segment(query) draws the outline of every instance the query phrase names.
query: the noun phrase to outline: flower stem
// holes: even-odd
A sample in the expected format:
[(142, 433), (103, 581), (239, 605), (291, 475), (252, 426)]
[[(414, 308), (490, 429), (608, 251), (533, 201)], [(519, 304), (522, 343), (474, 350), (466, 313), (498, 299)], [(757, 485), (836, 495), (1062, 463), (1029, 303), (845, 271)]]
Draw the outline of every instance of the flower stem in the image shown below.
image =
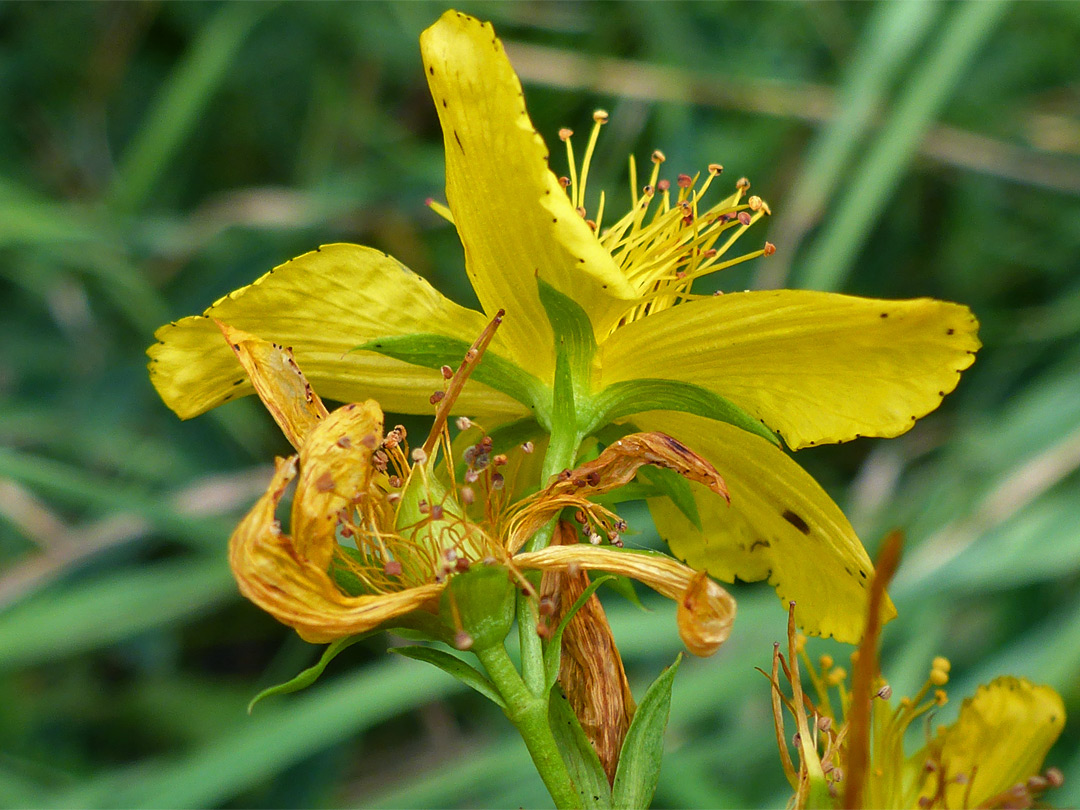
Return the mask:
[(474, 651), (504, 700), (506, 714), (522, 736), (538, 772), (559, 810), (582, 807), (582, 803), (550, 728), (548, 713), (548, 695), (535, 695), (525, 684), (503, 646), (497, 644), (491, 647)]

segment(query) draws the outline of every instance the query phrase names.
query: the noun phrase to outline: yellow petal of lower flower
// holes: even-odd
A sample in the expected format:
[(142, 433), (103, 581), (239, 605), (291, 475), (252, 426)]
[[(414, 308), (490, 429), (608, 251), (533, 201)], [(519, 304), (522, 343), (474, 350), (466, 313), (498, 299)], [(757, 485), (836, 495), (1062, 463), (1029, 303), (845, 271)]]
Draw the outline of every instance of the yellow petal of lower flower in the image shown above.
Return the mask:
[(285, 488), (296, 475), (296, 457), (277, 460), (276, 472), (269, 488), (235, 530), (229, 544), (230, 565), (242, 594), (283, 623), (292, 627), (308, 642), (323, 643), (372, 629), (392, 619), (418, 609), (436, 606), (443, 585), (434, 583), (387, 594), (353, 597), (342, 594), (325, 570), (299, 557), (290, 537), (282, 532), (275, 518), (275, 510)]
[[(945, 808), (983, 807), (987, 801), (1039, 773), (1047, 753), (1064, 728), (1065, 710), (1061, 697), (1052, 688), (1009, 676), (1001, 676), (988, 684), (979, 686), (974, 696), (965, 700), (955, 723), (947, 728), (943, 737), (929, 744), (939, 750), (938, 757), (946, 781)], [(939, 786), (935, 773), (928, 778), (922, 795), (933, 796)], [(952, 780), (961, 775), (967, 776), (971, 784), (958, 784)]]
[[(682, 413), (652, 412), (633, 419), (638, 428), (665, 431), (694, 449), (715, 466), (728, 484), (730, 506), (705, 489), (692, 484), (702, 528), (698, 529), (667, 497), (648, 501), (660, 534), (678, 558), (725, 581), (767, 579), (783, 601), (795, 600), (799, 624), (810, 634), (831, 636), (848, 643), (857, 643), (865, 626), (869, 582), (873, 572), (871, 561), (847, 519), (823, 489), (783, 451), (762, 438), (733, 426)], [(895, 617), (895, 607), (886, 599), (884, 620)]]
[(652, 377), (690, 382), (725, 396), (778, 432), (792, 450), (814, 444), (845, 441), (862, 436), (894, 437), (908, 430), (918, 418), (932, 411), (956, 385), (961, 371), (971, 365), (980, 343), (976, 336), (977, 322), (968, 307), (929, 299), (889, 301), (810, 291), (780, 290), (729, 294), (691, 302), (645, 317), (618, 329), (602, 345), (602, 384)]
[[(481, 313), (459, 306), (436, 291), (428, 282), (378, 250), (348, 244), (326, 245), (278, 267), (254, 282), (218, 300), (201, 316), (186, 317), (156, 331), (157, 343), (149, 348), (151, 379), (165, 403), (184, 419), (254, 391), (211, 318), (293, 349), (297, 363), (323, 397), (347, 402), (376, 397), (391, 411), (427, 414), (433, 410), (428, 398), (445, 383), (438, 370), (422, 368), (369, 352), (350, 352), (353, 348), (376, 337), (431, 332), (471, 343), (487, 324)], [(475, 381), (468, 385), (459, 400), (462, 410), (476, 415), (525, 415), (526, 408), (510, 398)], [(509, 356), (497, 333), (489, 351)]]
[(328, 411), (297, 365), (289, 349), (267, 341), (218, 321), (217, 325), (248, 375), (257, 393), (295, 449), (299, 449), (310, 431), (328, 415)]
[(368, 490), (375, 472), (372, 462), (372, 455), (382, 442), (383, 414), (377, 402), (370, 400), (363, 403), (353, 403), (337, 409), (311, 431), (300, 452), (300, 473), (293, 499), (292, 518), (293, 547), (298, 556), (324, 571), (329, 567), (335, 548), (339, 514), (352, 508)]
[(445, 141), (447, 197), (465, 252), (467, 273), (486, 312), (506, 308), (507, 319), (501, 331), (512, 345), (515, 359), (550, 384), (554, 368), (553, 336), (537, 294), (536, 275), (575, 301), (586, 302), (597, 335), (603, 335), (620, 316), (635, 293), (573, 205), (548, 167), (548, 149), (529, 119), (518, 80), (490, 24), (451, 10), (421, 35), (421, 48), (428, 80), (442, 126)]
[[(698, 577), (694, 570), (662, 554), (622, 551), (583, 544), (550, 546), (539, 551), (523, 553), (513, 556), (513, 563), (520, 568), (547, 571), (564, 571), (578, 569), (607, 571), (636, 579), (661, 594), (680, 603), (679, 622), (680, 636), (691, 652), (697, 655), (711, 655), (728, 636), (736, 614), (735, 600), (719, 585), (710, 579)], [(694, 604), (682, 604), (688, 596)]]

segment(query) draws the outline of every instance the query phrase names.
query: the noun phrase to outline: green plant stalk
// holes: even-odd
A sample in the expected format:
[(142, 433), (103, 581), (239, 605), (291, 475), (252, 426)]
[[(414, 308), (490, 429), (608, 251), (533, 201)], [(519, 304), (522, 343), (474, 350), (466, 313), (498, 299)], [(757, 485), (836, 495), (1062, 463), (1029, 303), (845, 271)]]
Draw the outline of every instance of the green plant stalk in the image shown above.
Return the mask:
[(538, 772), (557, 808), (581, 808), (581, 801), (551, 730), (548, 718), (548, 694), (536, 695), (526, 686), (502, 644), (497, 644), (483, 650), (474, 651), (503, 698), (506, 707), (504, 711), (523, 739)]

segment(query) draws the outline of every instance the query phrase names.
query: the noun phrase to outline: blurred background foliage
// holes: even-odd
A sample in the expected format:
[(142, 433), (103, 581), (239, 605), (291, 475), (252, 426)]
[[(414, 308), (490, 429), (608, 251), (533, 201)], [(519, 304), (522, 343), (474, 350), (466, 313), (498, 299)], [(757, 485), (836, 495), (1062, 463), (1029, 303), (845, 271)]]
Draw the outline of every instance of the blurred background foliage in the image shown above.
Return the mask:
[[(314, 688), (243, 711), (252, 694), (312, 663), (317, 651), (237, 597), (223, 554), (230, 528), (256, 496), (285, 441), (252, 398), (183, 424), (162, 406), (147, 380), (144, 351), (157, 324), (190, 313), (316, 244), (350, 240), (387, 250), (463, 303), (471, 300), (455, 233), (423, 205), (442, 194), (441, 137), (421, 69), (416, 37), (447, 6), (436, 4), (11, 3), (0, 6), (0, 565), (0, 805), (85, 807), (532, 806), (549, 802), (521, 744), (496, 709), (431, 667), (387, 656), (385, 637), (352, 646)], [(1055, 803), (1080, 806), (1080, 261), (1080, 3), (461, 4), (462, 9), (494, 22), (522, 76), (534, 121), (550, 142), (560, 125), (586, 129), (595, 106), (611, 111), (590, 187), (613, 190), (610, 212), (626, 201), (626, 155), (664, 148), (672, 175), (721, 161), (731, 182), (745, 174), (776, 212), (765, 232), (779, 253), (717, 281), (722, 288), (803, 286), (893, 297), (932, 296), (969, 303), (981, 319), (984, 350), (945, 405), (899, 440), (867, 440), (798, 454), (848, 511), (871, 551), (890, 527), (907, 532), (907, 555), (893, 592), (901, 614), (886, 630), (883, 668), (899, 696), (917, 688), (936, 653), (953, 659), (952, 701), (937, 716), (948, 721), (977, 683), (1007, 672), (1050, 683), (1063, 693), (1072, 718), (1049, 760), (1067, 773)], [(756, 672), (783, 634), (784, 612), (768, 586), (737, 586), (741, 614), (734, 637), (713, 660), (687, 662), (677, 680), (657, 806), (776, 806), (786, 793), (771, 734), (768, 682)], [(636, 690), (644, 687), (679, 650), (670, 607), (649, 601), (649, 614), (613, 598), (608, 610)], [(643, 509), (627, 512), (642, 544), (653, 540)], [(811, 650), (846, 659), (849, 649), (813, 641)]]

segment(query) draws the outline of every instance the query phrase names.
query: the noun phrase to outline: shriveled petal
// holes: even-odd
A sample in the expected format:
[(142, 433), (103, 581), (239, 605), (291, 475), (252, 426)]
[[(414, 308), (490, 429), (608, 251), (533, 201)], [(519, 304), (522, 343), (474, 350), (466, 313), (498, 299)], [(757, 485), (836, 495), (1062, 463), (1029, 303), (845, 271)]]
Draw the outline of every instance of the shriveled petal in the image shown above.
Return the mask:
[(505, 307), (508, 316), (502, 332), (513, 348), (513, 358), (550, 384), (554, 368), (553, 335), (537, 296), (536, 276), (586, 307), (598, 336), (603, 335), (617, 319), (635, 293), (572, 204), (548, 166), (548, 149), (528, 118), (521, 86), (491, 25), (451, 10), (420, 36), (421, 49), (430, 89), (441, 121), (445, 141), (447, 199), (465, 251), (466, 270), (481, 303), (488, 314)]
[(667, 469), (705, 486), (715, 494), (727, 499), (728, 493), (723, 479), (709, 462), (671, 436), (661, 432), (631, 434), (612, 443), (595, 459), (560, 475), (557, 480), (535, 496), (531, 504), (520, 512), (509, 530), (508, 549), (512, 553), (518, 549), (542, 526), (564, 508), (581, 505), (588, 500), (628, 484), (642, 466), (649, 465)]
[[(823, 489), (783, 451), (762, 438), (732, 426), (683, 413), (652, 412), (634, 418), (638, 427), (663, 430), (692, 445), (723, 474), (731, 496), (730, 506), (718, 501), (713, 494), (692, 484), (701, 528), (696, 527), (668, 498), (650, 499), (649, 505), (660, 534), (676, 556), (726, 582), (768, 580), (783, 601), (795, 600), (799, 624), (810, 634), (834, 637), (843, 642), (856, 643), (862, 635), (867, 615), (869, 582), (873, 572), (871, 561), (847, 519)], [(887, 598), (883, 610), (883, 621), (895, 617), (895, 608)]]
[(343, 406), (334, 411), (311, 431), (300, 452), (300, 473), (293, 499), (292, 518), (293, 548), (297, 555), (321, 570), (328, 569), (334, 553), (339, 513), (352, 508), (367, 491), (376, 472), (372, 464), (372, 455), (382, 442), (383, 414), (377, 402), (369, 400)]
[[(254, 391), (211, 319), (216, 319), (293, 350), (298, 364), (321, 396), (346, 402), (375, 397), (390, 411), (431, 414), (430, 395), (444, 384), (439, 371), (416, 366), (370, 352), (351, 352), (354, 347), (378, 337), (430, 332), (471, 343), (487, 324), (483, 314), (457, 305), (436, 291), (428, 282), (382, 252), (355, 245), (334, 243), (303, 255), (270, 271), (257, 281), (218, 300), (201, 316), (187, 317), (156, 330), (157, 343), (149, 348), (151, 379), (165, 403), (182, 418), (190, 418), (234, 398)], [(525, 415), (525, 408), (505, 395), (473, 381), (458, 400), (464, 410), (475, 415)], [(488, 351), (509, 356), (498, 334)]]
[[(964, 701), (957, 721), (946, 729), (943, 737), (929, 743), (936, 750), (947, 781), (945, 807), (981, 807), (992, 798), (1038, 774), (1048, 752), (1063, 730), (1065, 719), (1063, 700), (1053, 688), (1010, 676), (1002, 676), (987, 684), (979, 686), (974, 696)], [(923, 795), (933, 796), (937, 788), (936, 773), (924, 785)], [(963, 774), (971, 780), (970, 786), (951, 781)], [(966, 805), (964, 799), (970, 788)]]
[(524, 552), (513, 557), (513, 563), (520, 568), (547, 571), (602, 570), (634, 578), (661, 594), (681, 604), (689, 596), (694, 604), (679, 611), (679, 634), (689, 651), (697, 655), (711, 655), (729, 635), (736, 611), (735, 600), (717, 583), (707, 578), (701, 579), (694, 570), (665, 555), (653, 552), (622, 550), (581, 544), (551, 546), (535, 552)]
[(310, 431), (328, 415), (328, 411), (296, 363), (290, 349), (272, 343), (218, 321), (217, 325), (247, 373), (256, 392), (294, 448), (299, 449)]
[(779, 433), (790, 448), (845, 441), (862, 436), (894, 437), (907, 431), (918, 418), (934, 410), (959, 381), (960, 372), (971, 365), (978, 347), (977, 321), (966, 306), (929, 299), (889, 301), (810, 291), (783, 290), (736, 293), (690, 302), (640, 319), (616, 330), (602, 346), (602, 381), (604, 385), (636, 378), (663, 378), (693, 383), (728, 398)]
[(283, 623), (292, 627), (308, 642), (323, 643), (369, 630), (412, 611), (435, 606), (443, 586), (435, 583), (384, 595), (349, 597), (339, 591), (325, 570), (299, 557), (290, 537), (282, 532), (273, 514), (284, 490), (297, 473), (297, 458), (278, 459), (275, 474), (269, 488), (235, 530), (229, 544), (230, 565), (242, 594)]
[[(636, 708), (618, 649), (600, 599), (594, 594), (589, 597), (567, 625), (562, 637), (559, 682), (566, 697), (594, 748), (607, 775), (609, 783), (613, 782), (625, 737)], [(565, 614), (591, 583), (585, 570), (571, 571), (545, 571), (541, 583), (541, 596), (554, 604), (554, 611), (548, 618), (550, 626), (557, 626)], [(560, 520), (553, 541), (556, 545), (577, 545), (577, 532), (571, 524)]]

